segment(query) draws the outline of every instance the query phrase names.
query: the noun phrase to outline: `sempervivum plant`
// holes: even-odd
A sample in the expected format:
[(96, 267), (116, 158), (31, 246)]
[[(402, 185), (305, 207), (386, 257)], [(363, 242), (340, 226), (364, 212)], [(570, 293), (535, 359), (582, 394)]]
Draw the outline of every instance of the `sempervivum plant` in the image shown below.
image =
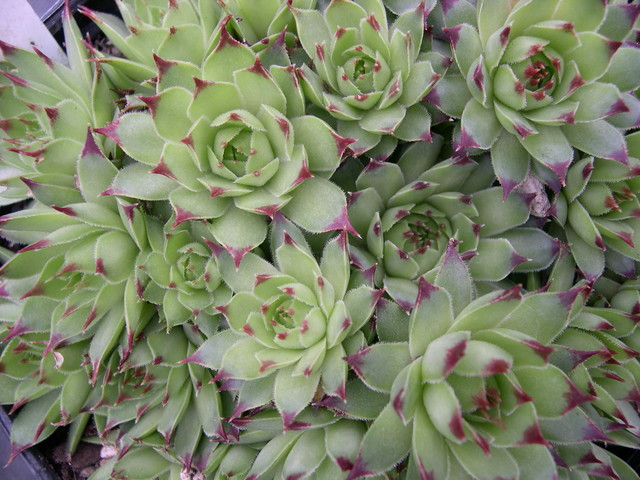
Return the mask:
[[(5, 189), (2, 203), (7, 204), (33, 196), (44, 204), (62, 206), (82, 199), (73, 185), (77, 159), (83, 149), (87, 126), (102, 127), (113, 119), (115, 108), (115, 95), (110, 90), (111, 85), (99, 67), (89, 62), (90, 52), (82, 43), (81, 33), (66, 9), (63, 16), (63, 24), (68, 47), (69, 65), (63, 65), (49, 58), (36, 48), (32, 51), (20, 49), (0, 40), (0, 49), (5, 61), (0, 63), (0, 128), (3, 133), (0, 143), (0, 153), (3, 163), (2, 185)], [(102, 138), (99, 144), (109, 150), (111, 142)]]
[(117, 2), (121, 18), (114, 15), (93, 11), (83, 6), (79, 9), (102, 30), (114, 47), (120, 51), (122, 56), (106, 55), (96, 50), (97, 61), (102, 65), (114, 84), (123, 89), (140, 89), (140, 84), (156, 75), (156, 57), (200, 65), (217, 41), (220, 33), (219, 24), (224, 15), (220, 6), (214, 2), (179, 0), (167, 2), (144, 3), (127, 0)]
[[(519, 286), (506, 290), (498, 290), (473, 299), (471, 279), (452, 242), (432, 284), (422, 278), (415, 308), (411, 311), (408, 342), (379, 344), (364, 349), (346, 359), (370, 388), (390, 393), (389, 403), (367, 431), (349, 478), (367, 476), (387, 470), (410, 452), (409, 478), (556, 478), (556, 463), (549, 449), (552, 445), (561, 450), (593, 440), (610, 440), (591, 413), (601, 403), (607, 413), (621, 414), (598, 392), (602, 389), (578, 378), (579, 374), (554, 361), (556, 337), (569, 335), (566, 328), (579, 311), (587, 295), (583, 284), (562, 292), (536, 292), (523, 294)], [(629, 396), (619, 395), (624, 410), (634, 411)], [(608, 369), (593, 376), (606, 376)], [(635, 386), (635, 380), (631, 380), (627, 388)]]
[(337, 120), (338, 130), (342, 135), (358, 140), (351, 148), (358, 154), (369, 152), (369, 156), (384, 159), (392, 153), (399, 139), (409, 141), (430, 140), (430, 115), (420, 102), (440, 77), (441, 55), (419, 53), (424, 30), (425, 8), (424, 1), (402, 14), (389, 25), (382, 0), (352, 1), (331, 1), (324, 12), (294, 8), (299, 37), (304, 49), (313, 61), (313, 69), (306, 64), (298, 71), (310, 102), (322, 108)]
[[(49, 335), (45, 354), (54, 351), (57, 347), (82, 338), (89, 339), (99, 332), (100, 346), (91, 352), (92, 377), (94, 384), (104, 357), (126, 329), (126, 352), (130, 352), (135, 336), (142, 331), (150, 316), (144, 305), (138, 303), (134, 264), (139, 253), (149, 247), (146, 224), (156, 221), (143, 213), (137, 204), (100, 195), (118, 170), (100, 152), (90, 132), (77, 163), (78, 201), (62, 206), (53, 205), (49, 207), (36, 203), (30, 208), (3, 217), (1, 229), (4, 237), (14, 241), (28, 244), (2, 266), (2, 291), (4, 297), (22, 300), (33, 297), (42, 297), (51, 300), (47, 331)], [(5, 340), (34, 331), (41, 331), (41, 326), (30, 325), (21, 318), (12, 328)]]
[[(443, 141), (439, 135), (435, 135), (432, 143), (416, 142), (404, 151), (396, 163), (371, 161), (362, 170), (355, 180), (356, 190), (350, 193), (348, 210), (351, 222), (362, 238), (351, 237), (351, 260), (365, 276), (373, 275), (375, 285), (382, 286), (406, 312), (412, 307), (416, 297), (418, 279), (434, 269), (441, 262), (451, 238), (457, 242), (459, 251), (468, 263), (475, 282), (494, 282), (502, 280), (513, 271), (532, 271), (547, 267), (558, 253), (559, 243), (543, 231), (526, 226), (534, 198), (529, 193), (517, 192), (504, 199), (498, 188), (486, 188), (476, 179), (482, 176), (482, 167), (467, 156), (437, 160)], [(480, 159), (486, 166), (488, 158)]]
[(0, 262), (0, 400), (14, 416), (10, 457), (49, 437), (59, 425), (67, 427), (69, 455), (82, 440), (102, 445), (102, 461), (90, 480), (463, 480), (640, 479), (626, 449), (640, 449), (640, 291), (636, 264), (640, 258), (640, 133), (638, 1), (608, 0), (115, 0), (121, 17), (82, 9), (108, 39), (84, 42), (67, 9), (64, 18), (68, 67), (0, 40)]
[(212, 235), (202, 222), (186, 222), (173, 229), (170, 222), (163, 229), (156, 223), (149, 249), (137, 258), (136, 281), (137, 292), (140, 298), (158, 305), (168, 327), (181, 325), (190, 320), (194, 321), (194, 327), (211, 335), (216, 332), (219, 319), (215, 307), (224, 304), (229, 300), (231, 293), (228, 287), (222, 282), (217, 263), (207, 243), (212, 244), (213, 240)]
[[(284, 65), (265, 65), (248, 46), (232, 39), (224, 22), (221, 27), (218, 43), (201, 65), (157, 57), (157, 95), (139, 97), (138, 103), (148, 107), (148, 111), (126, 112), (110, 125), (97, 131), (111, 138), (129, 155), (139, 163), (122, 170), (109, 190), (109, 194), (144, 199), (169, 199), (175, 214), (174, 226), (191, 219), (210, 219), (210, 228), (216, 240), (227, 248), (238, 264), (243, 255), (264, 241), (267, 231), (267, 219), (279, 210), (304, 228), (316, 232), (349, 227), (344, 193), (327, 179), (336, 169), (345, 150), (352, 140), (341, 137), (319, 118), (304, 114), (305, 106), (302, 91), (290, 65), (282, 42), (273, 45)], [(310, 208), (319, 195), (326, 199), (325, 203)], [(164, 184), (150, 193), (149, 181)], [(140, 135), (145, 137), (144, 145), (139, 142)]]
[(244, 389), (251, 389), (250, 385), (260, 385), (261, 395), (256, 398), (246, 398), (241, 394), (234, 416), (273, 400), (282, 417), (285, 429), (293, 428), (295, 416), (312, 401), (317, 391), (346, 399), (347, 365), (342, 358), (356, 351), (365, 344), (365, 337), (360, 330), (370, 318), (382, 292), (364, 284), (350, 288), (350, 270), (345, 231), (327, 243), (319, 263), (305, 246), (297, 243), (286, 230), (280, 233), (275, 252), (275, 266), (249, 253), (240, 265), (241, 277), (231, 267), (223, 268), (223, 277), (236, 293), (228, 304), (217, 307), (224, 315), (230, 328), (211, 338), (188, 360), (218, 370), (216, 380), (239, 380), (248, 385)]
[(298, 9), (311, 9), (316, 7), (316, 0), (295, 0), (284, 2), (277, 0), (270, 0), (261, 3), (260, 8), (256, 9), (254, 3), (249, 0), (226, 0), (218, 2), (227, 13), (234, 16), (233, 27), (239, 34), (242, 39), (249, 44), (257, 51), (261, 50), (278, 36), (285, 29), (289, 32), (295, 32), (295, 23), (291, 7)]
[[(444, 31), (451, 42), (458, 72), (448, 77), (442, 91), (468, 99), (461, 110), (445, 112), (460, 117), (458, 148), (491, 149), (494, 167), (506, 195), (526, 177), (531, 157), (535, 160), (533, 167), (542, 166), (540, 175), (556, 188), (563, 182), (573, 158), (573, 147), (593, 155), (626, 163), (628, 154), (622, 133), (606, 120), (610, 116), (629, 111), (626, 98), (635, 109), (634, 96), (623, 97), (623, 92), (637, 89), (638, 76), (620, 63), (638, 62), (637, 49), (618, 49), (627, 36), (633, 41), (633, 26), (640, 10), (637, 5), (612, 5), (596, 0), (588, 4), (571, 0), (535, 1), (479, 1), (455, 0), (442, 2), (440, 19), (445, 25)], [(437, 92), (433, 97), (434, 103), (439, 104)]]
[(631, 279), (636, 275), (636, 262), (640, 259), (636, 246), (640, 240), (640, 224), (638, 218), (640, 203), (637, 197), (639, 190), (637, 175), (640, 165), (638, 159), (640, 155), (640, 135), (636, 132), (626, 137), (630, 155), (627, 165), (601, 158), (587, 157), (577, 162), (569, 169), (566, 185), (556, 197), (551, 213), (563, 227), (564, 233), (572, 246), (571, 251), (577, 264), (587, 279), (594, 281), (601, 275), (605, 266), (618, 274)]

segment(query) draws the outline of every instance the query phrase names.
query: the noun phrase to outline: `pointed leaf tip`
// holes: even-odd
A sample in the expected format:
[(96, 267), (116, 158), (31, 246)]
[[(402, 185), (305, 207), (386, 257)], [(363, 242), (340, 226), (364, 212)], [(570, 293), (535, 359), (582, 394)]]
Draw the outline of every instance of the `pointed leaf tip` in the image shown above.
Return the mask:
[(92, 134), (92, 130), (89, 125), (87, 129), (87, 134), (84, 146), (82, 151), (81, 156), (84, 157), (88, 155), (98, 155), (104, 157), (104, 154), (98, 146)]
[(101, 134), (107, 137), (112, 139), (119, 147), (122, 147), (122, 143), (117, 133), (117, 131), (120, 120), (116, 120), (101, 128), (93, 129), (94, 132)]
[(256, 246), (250, 246), (238, 249), (228, 245), (223, 245), (223, 246), (231, 256), (233, 258), (236, 270), (239, 270), (241, 262), (245, 255), (252, 250)]
[(360, 454), (359, 454), (356, 459), (354, 464), (346, 479), (347, 480), (353, 480), (365, 476), (370, 476), (375, 472), (368, 471), (364, 463)]
[(358, 238), (361, 238), (360, 234), (354, 229), (349, 220), (348, 213), (346, 205), (344, 205), (341, 212), (323, 231), (341, 230), (345, 230)]
[(225, 249), (220, 245), (219, 245), (204, 237), (202, 237), (202, 238), (209, 247), (216, 258), (219, 258), (222, 253)]
[(419, 282), (418, 290), (418, 294), (416, 302), (416, 305), (420, 305), (424, 301), (430, 298), (432, 293), (440, 289), (439, 287), (429, 282), (422, 277), (420, 277)]
[(567, 402), (565, 409), (562, 413), (562, 415), (572, 410), (583, 403), (592, 402), (599, 399), (595, 395), (587, 394), (578, 389), (572, 381), (567, 378), (566, 382), (569, 388), (567, 392), (563, 395)]

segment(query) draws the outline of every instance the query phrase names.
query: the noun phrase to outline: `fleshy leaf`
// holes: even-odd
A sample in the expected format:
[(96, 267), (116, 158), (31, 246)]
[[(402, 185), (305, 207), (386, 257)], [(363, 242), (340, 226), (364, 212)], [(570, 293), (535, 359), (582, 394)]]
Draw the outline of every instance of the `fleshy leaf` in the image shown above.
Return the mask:
[(408, 347), (406, 343), (380, 343), (371, 346), (345, 358), (345, 359), (362, 380), (371, 388), (377, 391), (388, 392), (390, 391), (394, 381), (400, 371), (410, 363), (410, 359)]
[(351, 480), (364, 475), (386, 471), (401, 460), (411, 448), (411, 426), (405, 426), (394, 410), (390, 403), (385, 408), (365, 434), (360, 451), (347, 480)]
[[(355, 234), (355, 231), (349, 222), (345, 196), (341, 189), (327, 180), (318, 177), (314, 177), (306, 180), (296, 188), (292, 200), (281, 210), (287, 217), (304, 229), (316, 233), (328, 231), (345, 229)], [(319, 198), (323, 198), (323, 208), (317, 208), (317, 202)]]

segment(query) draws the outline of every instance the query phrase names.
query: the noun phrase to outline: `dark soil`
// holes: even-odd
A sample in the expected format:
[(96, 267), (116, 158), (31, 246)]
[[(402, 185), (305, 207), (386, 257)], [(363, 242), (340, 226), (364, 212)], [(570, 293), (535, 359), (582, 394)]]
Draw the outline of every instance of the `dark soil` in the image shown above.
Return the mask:
[[(66, 444), (67, 438), (67, 429), (61, 427), (50, 437), (37, 447), (49, 462), (59, 476), (61, 480), (85, 480), (92, 474), (100, 463), (101, 458), (100, 456), (101, 446), (84, 442), (80, 442), (76, 450), (71, 458), (68, 457)], [(95, 435), (95, 426), (89, 425), (85, 434), (89, 436)]]

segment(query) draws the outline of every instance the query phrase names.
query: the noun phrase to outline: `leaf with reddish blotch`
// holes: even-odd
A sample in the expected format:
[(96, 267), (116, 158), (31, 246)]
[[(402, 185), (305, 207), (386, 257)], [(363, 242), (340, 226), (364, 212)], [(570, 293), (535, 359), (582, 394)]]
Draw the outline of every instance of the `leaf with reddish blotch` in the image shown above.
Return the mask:
[(405, 425), (409, 424), (414, 417), (414, 414), (422, 398), (422, 383), (421, 379), (422, 365), (422, 360), (418, 358), (400, 372), (394, 381), (390, 392), (391, 400), (394, 409)]
[(538, 132), (519, 139), (522, 145), (534, 159), (550, 169), (558, 178), (560, 182), (564, 184), (567, 171), (573, 159), (574, 153), (572, 147), (573, 141), (564, 134), (565, 128), (572, 125), (566, 125), (560, 128), (538, 124), (536, 126)]
[(604, 119), (589, 122), (585, 123), (568, 124), (561, 127), (562, 131), (570, 143), (576, 148), (583, 151), (588, 154), (594, 156), (614, 160), (628, 165), (628, 153), (627, 148), (623, 134)]
[(345, 357), (347, 362), (361, 379), (373, 390), (385, 392), (390, 392), (394, 381), (402, 369), (409, 364), (411, 360), (407, 343), (378, 343), (359, 351), (358, 353)]
[(75, 79), (83, 84), (86, 90), (89, 91), (92, 84), (93, 78), (90, 64), (87, 60), (89, 59), (89, 51), (83, 43), (82, 34), (75, 20), (67, 2), (62, 17), (62, 23), (64, 34), (67, 56), (71, 70)]
[(0, 270), (2, 276), (9, 279), (20, 278), (24, 278), (41, 273), (42, 266), (51, 259), (65, 252), (69, 247), (73, 243), (96, 232), (95, 227), (81, 224), (65, 226), (21, 250), (4, 264)]
[(273, 468), (283, 457), (289, 453), (295, 443), (302, 435), (302, 431), (293, 431), (289, 430), (277, 436), (271, 440), (261, 449), (248, 473), (246, 475), (247, 479), (257, 480)]
[(474, 300), (459, 313), (449, 331), (454, 331), (467, 330), (475, 332), (494, 328), (501, 322), (510, 315), (512, 311), (518, 307), (522, 301), (521, 287), (517, 286), (507, 290), (498, 290), (482, 296)]
[(275, 260), (281, 272), (294, 278), (305, 285), (313, 291), (317, 291), (318, 287), (318, 278), (322, 276), (322, 272), (315, 258), (304, 247), (300, 247), (285, 231), (282, 244), (275, 250)]
[(412, 437), (412, 458), (417, 464), (418, 469), (421, 473), (421, 478), (436, 480), (442, 480), (446, 479), (451, 461), (446, 439), (440, 434), (433, 424), (423, 405), (418, 404), (413, 422)]
[(492, 439), (492, 445), (503, 448), (508, 447), (515, 447), (533, 445), (548, 445), (541, 432), (539, 427), (536, 409), (533, 403), (527, 402), (517, 407), (514, 412), (502, 416), (500, 425), (488, 422), (481, 426), (481, 431), (489, 435)]
[(467, 266), (457, 252), (457, 242), (452, 238), (448, 245), (442, 262), (438, 268), (434, 284), (445, 289), (451, 296), (454, 316), (458, 314), (471, 302), (473, 295), (473, 283)]
[(224, 215), (211, 221), (210, 229), (216, 240), (227, 250), (234, 260), (237, 270), (245, 254), (259, 245), (265, 240), (267, 233), (267, 228), (264, 217), (242, 210), (234, 206), (229, 206)]
[(157, 431), (167, 440), (171, 439), (179, 422), (180, 422), (187, 409), (191, 404), (191, 399), (192, 391), (190, 387), (186, 382), (188, 381), (188, 368), (175, 368), (170, 371), (162, 404), (163, 413), (157, 424)]
[(348, 420), (341, 420), (325, 428), (326, 448), (327, 454), (335, 464), (339, 466), (341, 470), (346, 471), (352, 467), (356, 459), (359, 448), (366, 430), (363, 422)]
[(221, 368), (224, 355), (232, 346), (244, 338), (234, 333), (232, 329), (223, 330), (207, 340), (192, 354), (179, 363), (195, 363), (210, 369), (216, 370)]
[(108, 208), (96, 203), (79, 203), (69, 204), (59, 207), (52, 204), (52, 208), (91, 226), (121, 231), (125, 230), (119, 214), (112, 209)]
[(217, 380), (224, 380), (228, 378), (247, 380), (258, 378), (268, 374), (269, 372), (264, 370), (262, 366), (255, 356), (259, 352), (263, 351), (266, 347), (251, 337), (250, 337), (234, 343), (223, 352), (221, 366), (215, 378)]
[(320, 378), (321, 373), (319, 370), (307, 376), (291, 376), (296, 366), (291, 366), (279, 370), (276, 374), (276, 378), (274, 386), (274, 398), (275, 404), (282, 418), (285, 430), (292, 428), (296, 415), (302, 411), (312, 400), (317, 388)]
[[(315, 233), (319, 233), (334, 230), (341, 230), (345, 229), (349, 232), (358, 235), (350, 224), (347, 212), (346, 199), (342, 190), (334, 184), (323, 178), (317, 177), (305, 179), (292, 193), (292, 200), (281, 210), (287, 217), (304, 229)], [(323, 199), (322, 206), (318, 208), (318, 197)]]
[(117, 441), (122, 453), (128, 451), (134, 443), (136, 439), (140, 439), (146, 437), (152, 433), (155, 432), (163, 413), (163, 406), (158, 405), (146, 410), (143, 414), (130, 429), (125, 432)]
[(137, 199), (154, 201), (167, 199), (172, 191), (179, 187), (179, 184), (166, 176), (152, 173), (153, 169), (146, 165), (139, 163), (132, 163), (119, 171), (109, 188), (103, 192), (103, 195), (120, 195)]
[(450, 374), (461, 360), (464, 358), (471, 336), (470, 332), (464, 331), (457, 331), (459, 332), (448, 333), (431, 342), (428, 346), (422, 360), (422, 365), (421, 376), (423, 382), (440, 382)]
[(497, 177), (502, 187), (504, 198), (508, 197), (512, 190), (520, 184), (525, 178), (529, 169), (529, 154), (520, 143), (515, 136), (503, 130), (496, 140), (491, 149), (492, 164)]
[(561, 292), (535, 293), (525, 295), (520, 305), (504, 321), (499, 324), (500, 327), (515, 330), (528, 335), (543, 344), (548, 344), (562, 332), (567, 325), (570, 313), (575, 303), (579, 304), (584, 302), (584, 286), (580, 285), (569, 290)]
[(495, 114), (492, 110), (485, 108), (482, 104), (475, 100), (470, 100), (465, 107), (461, 120), (461, 131), (460, 148), (472, 148), (489, 149), (495, 142), (503, 130), (496, 118)]
[(248, 292), (240, 292), (233, 296), (228, 304), (223, 307), (219, 307), (228, 323), (230, 328), (240, 335), (247, 335), (243, 328), (248, 319), (249, 315), (253, 312), (260, 312), (262, 301), (253, 294)]
[(285, 459), (282, 469), (282, 478), (291, 480), (304, 478), (316, 471), (326, 456), (325, 439), (325, 429), (317, 428), (305, 431), (299, 438)]
[(478, 254), (469, 261), (469, 270), (473, 278), (477, 281), (498, 281), (503, 279), (521, 265), (526, 269), (531, 260), (522, 255), (517, 251), (509, 240), (505, 238), (479, 238), (477, 248)]
[(130, 478), (156, 478), (169, 470), (171, 463), (164, 457), (158, 453), (153, 448), (145, 447), (139, 447), (132, 449), (119, 460), (113, 468), (118, 471), (125, 471)]
[(343, 230), (338, 236), (327, 242), (323, 251), (320, 266), (324, 278), (327, 279), (333, 288), (337, 299), (343, 298), (347, 290), (350, 276), (350, 267), (349, 254), (347, 246), (347, 234)]
[(129, 155), (136, 160), (146, 165), (155, 166), (161, 157), (165, 141), (157, 134), (151, 115), (144, 113), (135, 113), (129, 113), (124, 115), (114, 122), (102, 128), (93, 130), (110, 138)]
[(56, 429), (51, 424), (60, 420), (60, 408), (59, 391), (53, 390), (36, 399), (31, 401), (24, 407), (13, 421), (11, 431), (11, 449), (8, 462), (9, 463), (18, 455), (27, 448), (48, 437)]
[(468, 472), (475, 478), (480, 478), (488, 480), (513, 479), (519, 478), (520, 474), (518, 466), (516, 462), (507, 449), (488, 446), (489, 453), (487, 454), (480, 446), (473, 442), (468, 441), (461, 444), (449, 443), (451, 450), (457, 460), (464, 468)]
[(462, 376), (481, 376), (485, 377), (504, 373), (512, 369), (513, 363), (513, 357), (507, 352), (501, 348), (491, 343), (475, 340), (470, 340), (466, 345), (464, 354), (456, 364), (453, 371)]
[(339, 344), (327, 350), (322, 366), (322, 387), (326, 394), (332, 396), (341, 398), (344, 402), (346, 399), (346, 387), (348, 372), (348, 365), (344, 359), (346, 352), (342, 344)]
[(569, 225), (565, 225), (565, 233), (571, 247), (571, 253), (574, 260), (580, 270), (587, 281), (593, 282), (600, 277), (605, 267), (605, 252), (600, 248), (594, 245), (591, 245), (584, 241), (580, 235)]
[(173, 329), (168, 332), (164, 331), (155, 332), (147, 336), (147, 342), (150, 350), (154, 358), (154, 364), (160, 364), (172, 367), (186, 356), (189, 343), (183, 331), (179, 329)]
[(452, 387), (446, 381), (438, 383), (430, 384), (425, 384), (423, 391), (423, 403), (430, 418), (438, 432), (451, 442), (449, 445), (463, 443), (467, 438), (464, 428), (461, 406)]
[(399, 462), (411, 449), (411, 426), (405, 426), (395, 412), (390, 403), (381, 413), (364, 436), (360, 450), (347, 479), (348, 480), (383, 472), (389, 469)]
[[(639, 87), (638, 66), (640, 63), (640, 52), (632, 46), (624, 43), (615, 53), (610, 64), (607, 72), (599, 81), (603, 83), (610, 83), (615, 85), (623, 92), (633, 92)], [(626, 8), (622, 5), (610, 5), (609, 11), (619, 8)], [(637, 13), (637, 6), (633, 6), (629, 5), (630, 8), (636, 8)]]
[(95, 332), (90, 344), (88, 353), (92, 370), (91, 379), (92, 385), (95, 385), (98, 376), (102, 367), (104, 367), (104, 359), (109, 354), (119, 341), (125, 326), (123, 311), (123, 306), (115, 303), (112, 308), (108, 311), (100, 322)]
[(418, 295), (418, 288), (415, 284), (415, 282), (407, 279), (390, 277), (384, 277), (383, 282), (385, 291), (398, 305), (401, 309), (407, 313), (409, 313), (416, 304), (416, 299)]
[[(584, 80), (588, 82), (599, 79), (602, 75), (606, 73), (613, 55), (620, 46), (620, 42), (615, 42), (594, 31), (583, 31), (577, 33), (581, 44), (576, 48), (564, 55), (564, 62), (575, 61)], [(592, 2), (597, 3), (597, 1), (591, 0)], [(601, 1), (598, 5), (602, 6)]]
[(344, 297), (347, 313), (352, 324), (351, 331), (354, 332), (363, 327), (372, 316), (379, 299), (383, 296), (384, 290), (376, 290), (366, 285), (360, 285), (360, 286), (347, 292)]
[(557, 418), (540, 418), (540, 424), (541, 430), (545, 438), (551, 442), (568, 443), (577, 443), (599, 441), (607, 442), (609, 439), (606, 435), (589, 417), (581, 408), (576, 408), (571, 411)]
[(326, 335), (327, 348), (332, 348), (341, 343), (351, 330), (353, 324), (343, 300), (339, 300), (335, 304), (329, 317), (327, 320)]
[(509, 353), (513, 358), (514, 367), (526, 366), (541, 367), (546, 365), (550, 356), (554, 349), (539, 342), (533, 338), (518, 331), (500, 328), (494, 328), (475, 332), (473, 339), (487, 342), (499, 347)]
[(553, 418), (562, 416), (574, 409), (580, 404), (594, 400), (593, 396), (579, 390), (566, 374), (552, 364), (543, 369), (532, 367), (517, 368), (514, 372), (522, 388), (527, 395), (533, 398), (533, 402), (539, 417), (548, 417)]
[(99, 203), (105, 206), (113, 206), (113, 200), (108, 198), (104, 198), (99, 195), (107, 189), (118, 170), (106, 157), (97, 145), (90, 130), (87, 133), (85, 144), (76, 166), (79, 188), (85, 201)]
[(454, 317), (451, 296), (445, 289), (430, 283), (420, 277), (417, 300), (415, 307), (411, 312), (409, 331), (409, 342), (411, 357), (422, 356), (431, 342), (447, 332), (454, 322)]
[[(96, 273), (101, 274), (108, 283), (118, 283), (127, 279), (133, 271), (136, 258), (139, 252), (137, 247), (129, 235), (119, 231), (110, 231), (100, 236), (95, 243), (95, 251)], [(112, 248), (115, 245), (119, 245), (117, 249)]]
[(200, 376), (198, 381), (202, 382), (202, 386), (193, 400), (195, 408), (187, 409), (197, 411), (197, 418), (193, 418), (191, 422), (184, 421), (189, 417), (187, 412), (178, 426), (176, 433), (176, 450), (180, 453), (181, 447), (181, 443), (185, 443), (181, 436), (186, 437), (189, 441), (183, 451), (187, 454), (191, 454), (201, 432), (210, 437), (221, 437), (224, 441), (224, 434), (221, 435), (222, 429), (222, 407), (220, 395), (216, 384), (209, 381), (210, 376), (208, 372)]

